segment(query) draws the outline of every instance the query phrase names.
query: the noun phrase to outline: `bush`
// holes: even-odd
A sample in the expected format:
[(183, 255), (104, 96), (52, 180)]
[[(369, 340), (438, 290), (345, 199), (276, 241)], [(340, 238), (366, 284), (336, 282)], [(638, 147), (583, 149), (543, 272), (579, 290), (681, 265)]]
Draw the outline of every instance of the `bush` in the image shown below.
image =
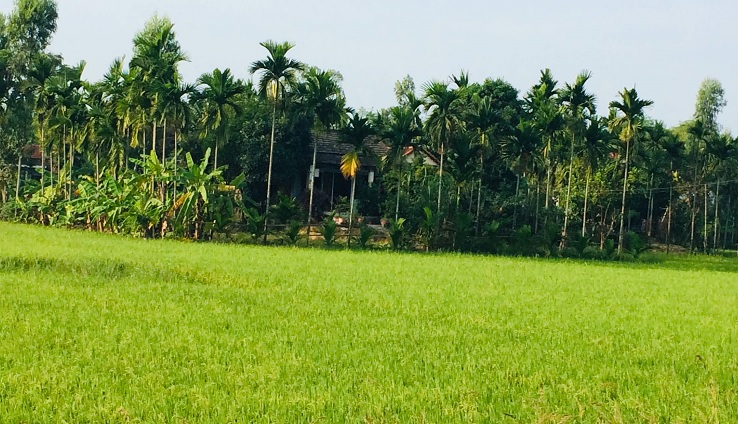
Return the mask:
[(583, 259), (598, 260), (602, 260), (606, 259), (606, 252), (597, 248), (592, 246), (587, 246), (583, 251), (581, 256)]
[(391, 245), (393, 249), (397, 250), (401, 249), (404, 245), (404, 238), (405, 232), (404, 225), (406, 221), (404, 218), (400, 218), (396, 221), (391, 221), (389, 230), (390, 238)]
[(566, 258), (579, 258), (580, 256), (580, 252), (574, 247), (568, 247), (560, 251), (561, 257)]
[(284, 239), (287, 243), (291, 245), (295, 245), (299, 238), (299, 232), (301, 228), (301, 223), (298, 221), (292, 220), (289, 224), (284, 235)]
[(358, 242), (361, 248), (366, 248), (374, 234), (374, 230), (368, 225), (364, 222), (362, 222), (359, 227), (360, 232)]
[(325, 219), (321, 228), (320, 231), (324, 239), (325, 246), (332, 246), (334, 243), (337, 230), (337, 224), (333, 219), (332, 215)]
[(614, 255), (615, 260), (623, 262), (634, 262), (636, 259), (636, 257), (630, 253), (626, 252), (622, 252), (624, 253)]

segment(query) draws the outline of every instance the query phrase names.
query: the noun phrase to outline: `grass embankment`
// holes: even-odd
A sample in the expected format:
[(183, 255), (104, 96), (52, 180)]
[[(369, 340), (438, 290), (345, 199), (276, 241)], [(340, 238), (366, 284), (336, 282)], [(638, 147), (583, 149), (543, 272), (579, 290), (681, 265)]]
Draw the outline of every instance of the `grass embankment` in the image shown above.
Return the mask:
[(108, 422), (636, 422), (738, 422), (738, 261), (722, 258), (683, 258), (650, 265), (575, 262), (449, 255), (371, 253), (133, 240), (119, 237), (0, 223), (0, 421), (9, 423)]

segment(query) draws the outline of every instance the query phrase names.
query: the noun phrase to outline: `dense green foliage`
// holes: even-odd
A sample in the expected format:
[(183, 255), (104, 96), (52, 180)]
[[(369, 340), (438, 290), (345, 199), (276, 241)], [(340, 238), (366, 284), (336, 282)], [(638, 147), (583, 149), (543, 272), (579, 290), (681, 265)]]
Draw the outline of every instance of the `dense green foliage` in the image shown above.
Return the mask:
[[(488, 78), (476, 83), (464, 72), (445, 81), (429, 81), (418, 89), (410, 76), (396, 83), (397, 106), (361, 114), (346, 106), (339, 72), (315, 68), (291, 58), (292, 43), (262, 42), (267, 57), (253, 62), (248, 71), (258, 78), (256, 87), (233, 76), (239, 72), (216, 69), (191, 84), (182, 80), (178, 66), (188, 59), (177, 39), (172, 21), (154, 16), (134, 38), (131, 61), (116, 60), (101, 81), (90, 82), (83, 79), (84, 63), (70, 66), (44, 49), (56, 28), (56, 4), (49, 0), (17, 0), (14, 12), (0, 20), (0, 196), (0, 218), (157, 237), (244, 239), (236, 235), (248, 233), (255, 239), (296, 242), (301, 239), (333, 211), (347, 223), (336, 230), (336, 241), (362, 237), (354, 230), (365, 215), (403, 224), (401, 232), (387, 226), (377, 235), (394, 248), (610, 257), (610, 241), (622, 258), (633, 233), (670, 251), (673, 244), (707, 252), (736, 247), (738, 206), (738, 142), (720, 128), (717, 117), (726, 103), (720, 82), (707, 78), (698, 92), (694, 117), (673, 130), (646, 117), (652, 102), (632, 89), (624, 89), (598, 113), (598, 100), (587, 90), (592, 74), (583, 72), (570, 83), (559, 83), (548, 69), (541, 72), (540, 81), (524, 93), (503, 80)], [(334, 130), (352, 147), (341, 163), (352, 190), (344, 211), (305, 179), (316, 166), (316, 136)], [(365, 143), (370, 135), (380, 138), (389, 149), (372, 188), (356, 179), (370, 150)], [(282, 223), (272, 215), (272, 205), (279, 194), (297, 197), (302, 213)], [(40, 146), (40, 165), (31, 166), (35, 144)], [(307, 232), (291, 221), (307, 224)]]
[(676, 256), (647, 266), (437, 254), (422, 256), (377, 252), (362, 252), (149, 241), (96, 234), (0, 223), (0, 415), (4, 422), (507, 422), (738, 422), (738, 361), (736, 258)]

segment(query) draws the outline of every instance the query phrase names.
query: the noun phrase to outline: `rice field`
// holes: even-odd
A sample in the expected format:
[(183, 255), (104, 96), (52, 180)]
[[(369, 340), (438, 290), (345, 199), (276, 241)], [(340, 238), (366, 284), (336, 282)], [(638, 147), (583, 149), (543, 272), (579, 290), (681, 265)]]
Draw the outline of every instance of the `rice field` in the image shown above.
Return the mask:
[(442, 254), (411, 254), (137, 240), (115, 236), (0, 223), (0, 423), (445, 423), (464, 422), (529, 423), (738, 423), (738, 259), (717, 257), (662, 257), (653, 264), (626, 264)]

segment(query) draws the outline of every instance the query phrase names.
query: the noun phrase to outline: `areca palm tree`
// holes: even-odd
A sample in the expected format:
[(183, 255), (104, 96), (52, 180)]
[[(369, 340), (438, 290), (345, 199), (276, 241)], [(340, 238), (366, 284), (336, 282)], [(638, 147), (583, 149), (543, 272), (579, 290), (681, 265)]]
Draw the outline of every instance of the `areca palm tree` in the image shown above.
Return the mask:
[(439, 179), (437, 206), (437, 212), (441, 211), (441, 202), (444, 167), (444, 162), (448, 140), (453, 136), (458, 127), (462, 125), (461, 114), (462, 111), (457, 90), (449, 89), (448, 84), (436, 81), (431, 81), (424, 86), (425, 109), (428, 114), (426, 125), (427, 132), (430, 136), (440, 154)]
[(476, 95), (472, 97), (473, 108), (466, 118), (469, 130), (475, 130), (479, 146), (479, 159), (480, 163), (478, 189), (475, 232), (478, 236), (479, 231), (482, 197), (482, 176), (484, 172), (484, 159), (491, 147), (489, 132), (503, 122), (499, 113), (494, 107), (492, 100), (488, 97), (483, 97)]
[[(340, 85), (342, 80), (341, 75), (337, 72), (329, 70), (320, 70), (316, 68), (310, 68), (303, 74), (301, 83), (297, 85), (297, 98), (306, 112), (313, 115), (315, 131), (320, 134), (341, 122), (345, 115), (345, 98)], [(308, 243), (310, 242), (311, 224), (313, 209), (315, 171), (317, 158), (317, 140), (313, 140), (313, 148), (312, 163), (309, 176), (309, 189), (308, 226), (307, 230), (308, 238)]]
[(585, 193), (582, 217), (582, 237), (586, 237), (586, 228), (590, 182), (593, 172), (597, 170), (602, 162), (610, 152), (612, 148), (612, 139), (611, 134), (607, 131), (606, 122), (603, 118), (592, 117), (586, 129), (583, 139), (582, 158), (585, 164), (586, 172)]
[(53, 102), (53, 93), (49, 92), (49, 87), (46, 82), (58, 71), (60, 64), (60, 60), (58, 57), (46, 54), (40, 54), (34, 61), (33, 66), (28, 70), (28, 74), (21, 87), (30, 90), (35, 96), (34, 106), (40, 134), (41, 170), (41, 186), (45, 187), (45, 164), (46, 142), (45, 135), (48, 125), (48, 114)]
[[(273, 100), (273, 109), (270, 142), (270, 148), (267, 179), (265, 218), (268, 218), (270, 206), (270, 198), (272, 170), (277, 108), (280, 97), (284, 98), (285, 84), (294, 82), (296, 72), (301, 70), (305, 67), (301, 62), (288, 58), (287, 54), (295, 46), (289, 42), (279, 43), (269, 40), (259, 44), (268, 51), (268, 58), (253, 62), (249, 70), (251, 74), (260, 73), (259, 90), (262, 95)], [(266, 242), (267, 231), (264, 231), (264, 242)], [(265, 226), (268, 225), (268, 219), (265, 219)]]
[(234, 80), (229, 68), (223, 71), (217, 68), (211, 73), (203, 74), (198, 80), (198, 85), (203, 87), (200, 97), (203, 103), (202, 108), (201, 123), (204, 135), (212, 131), (215, 135), (213, 170), (218, 168), (218, 145), (227, 143), (228, 135), (228, 123), (231, 115), (240, 111), (240, 107), (236, 101), (237, 96), (245, 92), (245, 87), (240, 81)]
[(562, 230), (562, 246), (566, 243), (566, 239), (568, 232), (568, 224), (570, 213), (570, 204), (575, 146), (579, 137), (584, 131), (586, 127), (585, 118), (595, 114), (595, 96), (586, 92), (585, 85), (591, 76), (590, 72), (584, 71), (578, 75), (573, 85), (567, 83), (561, 93), (560, 98), (568, 119), (568, 128), (571, 133), (571, 137), (567, 190), (565, 209), (564, 224)]
[(417, 125), (417, 112), (409, 107), (396, 106), (389, 109), (387, 117), (383, 119), (382, 115), (378, 115), (376, 126), (379, 135), (388, 146), (390, 150), (384, 159), (385, 165), (397, 168), (398, 174), (396, 192), (395, 221), (399, 220), (399, 214), (403, 167), (405, 154), (406, 149), (415, 145), (418, 138), (423, 135), (422, 131)]
[[(526, 121), (521, 121), (515, 128), (512, 134), (502, 139), (501, 151), (501, 155), (503, 159), (510, 168), (516, 175), (516, 200), (519, 195), (521, 178), (527, 175), (533, 169), (542, 162), (540, 145), (542, 138), (539, 130), (532, 122)], [(517, 201), (515, 202), (513, 225), (513, 231), (516, 227), (517, 205)]]
[(643, 127), (644, 115), (644, 109), (654, 103), (650, 100), (640, 99), (635, 88), (629, 89), (625, 88), (619, 93), (621, 100), (611, 102), (609, 106), (617, 112), (614, 118), (609, 125), (618, 132), (620, 140), (625, 143), (625, 154), (623, 188), (621, 207), (619, 235), (618, 240), (618, 253), (621, 254), (623, 250), (625, 231), (624, 223), (626, 199), (628, 187), (628, 181), (630, 154), (631, 144), (637, 142)]
[(351, 148), (349, 152), (342, 156), (341, 161), (340, 170), (345, 179), (351, 179), (351, 188), (349, 218), (348, 246), (350, 247), (355, 197), (356, 177), (362, 165), (361, 160), (364, 158), (373, 156), (373, 152), (368, 147), (366, 142), (369, 137), (375, 134), (375, 129), (367, 118), (361, 116), (357, 113), (353, 113), (349, 118), (346, 127), (341, 130), (341, 142), (350, 145)]

